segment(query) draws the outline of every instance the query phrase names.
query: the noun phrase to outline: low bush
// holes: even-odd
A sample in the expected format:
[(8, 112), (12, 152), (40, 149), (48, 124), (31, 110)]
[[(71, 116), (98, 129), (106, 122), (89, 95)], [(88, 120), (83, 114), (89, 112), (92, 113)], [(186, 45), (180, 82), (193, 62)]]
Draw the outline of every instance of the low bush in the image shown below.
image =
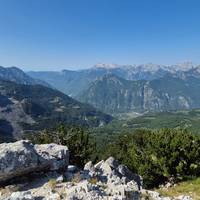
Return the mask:
[(170, 129), (162, 129), (160, 130), (137, 130), (131, 134), (123, 135), (119, 136), (117, 140), (110, 144), (104, 153), (104, 157), (107, 157), (111, 155), (115, 157), (125, 164), (129, 166), (130, 169), (139, 174), (143, 177), (145, 186), (148, 187), (154, 187), (158, 185), (167, 181), (172, 178), (176, 180), (180, 180), (187, 176), (191, 176), (196, 177), (200, 175), (200, 136), (192, 134), (184, 130)]
[(80, 127), (74, 126), (66, 126), (60, 125), (59, 127), (54, 130), (45, 130), (40, 132), (36, 134), (27, 134), (25, 137), (29, 139), (34, 143), (38, 144), (53, 143), (64, 145), (65, 145), (69, 148), (70, 152), (70, 163), (73, 164), (77, 165), (79, 167), (83, 167), (86, 162), (91, 159), (96, 159), (92, 157), (94, 154), (96, 148), (96, 144), (93, 138), (86, 129)]

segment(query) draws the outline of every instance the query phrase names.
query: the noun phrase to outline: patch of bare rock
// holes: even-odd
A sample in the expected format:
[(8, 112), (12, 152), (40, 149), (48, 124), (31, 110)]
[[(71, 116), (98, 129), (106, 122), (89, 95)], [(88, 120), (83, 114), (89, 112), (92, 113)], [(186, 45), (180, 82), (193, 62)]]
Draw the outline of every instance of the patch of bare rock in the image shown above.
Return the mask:
[(138, 175), (130, 171), (127, 166), (121, 164), (112, 157), (93, 165), (91, 161), (86, 164), (83, 170), (78, 169), (77, 167), (69, 164), (69, 151), (67, 147), (54, 144), (34, 145), (27, 141), (22, 140), (14, 143), (6, 143), (0, 144), (0, 182), (1, 186), (0, 193), (0, 200), (83, 200), (164, 200), (191, 200), (190, 196), (184, 196), (175, 198), (163, 197), (157, 192), (146, 190), (142, 188), (142, 178)]

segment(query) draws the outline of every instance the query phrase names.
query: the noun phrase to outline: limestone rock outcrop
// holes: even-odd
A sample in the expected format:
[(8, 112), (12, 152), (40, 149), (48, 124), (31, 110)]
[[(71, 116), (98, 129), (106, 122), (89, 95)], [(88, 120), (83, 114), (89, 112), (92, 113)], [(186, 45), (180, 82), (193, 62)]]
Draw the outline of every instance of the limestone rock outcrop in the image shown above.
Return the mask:
[[(144, 200), (148, 199), (157, 200), (192, 200), (192, 198), (188, 196), (180, 196), (176, 198), (166, 197), (161, 196), (158, 192), (146, 190), (142, 187), (143, 182), (141, 176), (135, 174), (126, 166), (121, 164), (111, 156), (107, 160), (103, 160), (94, 165), (91, 161), (87, 163), (82, 170), (73, 165), (69, 165), (69, 149), (65, 146), (53, 144), (33, 145), (29, 141), (23, 140), (13, 143), (6, 143), (0, 144), (0, 181), (5, 184), (0, 185), (0, 200), (62, 200), (60, 199), (67, 200)], [(7, 180), (15, 180), (14, 183), (9, 181)], [(17, 182), (16, 180), (20, 179), (21, 181)]]
[(31, 192), (26, 192), (28, 191), (24, 192), (16, 192), (12, 193), (10, 197), (9, 197), (4, 200), (35, 200), (35, 199), (31, 194)]
[(31, 144), (31, 142), (25, 140), (21, 140), (14, 143), (4, 143), (0, 144), (0, 182), (4, 182), (16, 177), (25, 175), (34, 172), (39, 171), (50, 170), (48, 171), (60, 170), (68, 167), (69, 160), (69, 152), (68, 147), (54, 144), (36, 145)]
[(122, 199), (131, 200), (140, 200), (140, 191), (142, 187), (142, 179), (140, 176), (133, 173), (124, 165), (120, 165), (117, 160), (111, 157), (106, 160), (101, 161), (94, 166), (90, 161), (86, 164), (83, 171), (81, 171), (79, 175), (80, 183), (72, 185), (66, 192), (69, 200), (77, 199), (88, 200), (103, 199), (118, 200)]

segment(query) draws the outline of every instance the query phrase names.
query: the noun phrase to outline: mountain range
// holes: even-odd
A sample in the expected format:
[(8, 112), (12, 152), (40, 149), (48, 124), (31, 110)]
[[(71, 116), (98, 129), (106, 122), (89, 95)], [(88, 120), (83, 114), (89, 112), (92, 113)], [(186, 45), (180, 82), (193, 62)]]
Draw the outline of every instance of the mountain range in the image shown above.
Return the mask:
[(99, 64), (89, 69), (79, 70), (76, 71), (64, 70), (60, 72), (24, 72), (16, 67), (12, 67), (8, 68), (0, 67), (0, 136), (20, 138), (23, 133), (53, 127), (59, 123), (74, 124), (92, 127), (97, 127), (108, 123), (113, 119), (110, 114), (116, 116), (131, 113), (141, 113), (170, 111), (200, 108), (200, 95), (199, 91), (200, 85), (200, 67), (187, 62), (182, 65), (177, 65), (169, 66), (149, 64), (143, 65), (115, 65)]
[(33, 71), (27, 72), (28, 75), (35, 79), (43, 80), (53, 86), (57, 89), (61, 91), (70, 96), (75, 97), (85, 90), (89, 87), (90, 83), (94, 82), (97, 79), (107, 74), (112, 74), (124, 79), (129, 80), (152, 80), (160, 78), (168, 74), (175, 74), (181, 76), (184, 72), (196, 69), (196, 66), (189, 62), (184, 63), (176, 65), (164, 66), (166, 65), (158, 65), (150, 63), (151, 64), (137, 65), (130, 65), (98, 64), (91, 68), (87, 69), (79, 70), (75, 71), (69, 70), (63, 70), (59, 72), (53, 71), (39, 71), (37, 72)]
[(82, 102), (90, 104), (104, 112), (112, 114), (120, 113), (133, 112), (159, 111), (187, 109), (199, 108), (200, 105), (198, 92), (200, 79), (200, 67), (189, 62), (175, 65), (157, 65), (153, 64), (133, 65), (98, 64), (89, 69), (79, 70), (76, 71), (64, 70), (60, 72), (27, 72), (31, 77), (45, 81), (59, 90)]
[(103, 111), (111, 114), (116, 113), (138, 112), (141, 113), (148, 111), (160, 112), (160, 111), (189, 109), (200, 108), (200, 95), (199, 91), (200, 85), (200, 79), (193, 77), (186, 77), (182, 79), (168, 75), (161, 78), (149, 81), (143, 80), (135, 81), (131, 81), (123, 79), (113, 75), (106, 75), (91, 84), (90, 87), (79, 96), (79, 101), (86, 102)]
[(38, 79), (33, 78), (28, 75), (23, 71), (20, 69), (16, 67), (9, 67), (7, 68), (0, 66), (0, 80), (7, 80), (20, 84), (30, 85), (34, 85), (38, 84), (43, 85), (49, 87), (51, 86), (48, 83)]
[(21, 138), (25, 132), (31, 132), (37, 130), (42, 130), (48, 128), (52, 128), (61, 123), (68, 124), (75, 124), (81, 126), (100, 126), (105, 124), (111, 121), (112, 117), (101, 112), (97, 110), (91, 106), (77, 101), (57, 90), (45, 85), (50, 85), (42, 81), (38, 80), (30, 77), (24, 72), (17, 68), (5, 68), (1, 67), (0, 78), (0, 136), (7, 139), (16, 138)]

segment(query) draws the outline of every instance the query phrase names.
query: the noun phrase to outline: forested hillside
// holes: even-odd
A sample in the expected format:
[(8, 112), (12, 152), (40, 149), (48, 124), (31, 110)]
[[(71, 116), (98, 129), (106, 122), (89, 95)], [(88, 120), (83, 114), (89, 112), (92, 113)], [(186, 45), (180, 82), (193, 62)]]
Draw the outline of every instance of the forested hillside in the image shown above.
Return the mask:
[(0, 111), (1, 115), (0, 118), (4, 123), (0, 124), (1, 135), (5, 136), (5, 134), (10, 136), (19, 137), (21, 136), (22, 132), (26, 131), (41, 130), (53, 127), (60, 123), (69, 124), (75, 124), (83, 126), (98, 126), (103, 125), (111, 121), (112, 117), (101, 112), (90, 106), (86, 104), (83, 104), (56, 90), (46, 87), (39, 85), (25, 85), (17, 84), (13, 82), (4, 81), (0, 81)]

